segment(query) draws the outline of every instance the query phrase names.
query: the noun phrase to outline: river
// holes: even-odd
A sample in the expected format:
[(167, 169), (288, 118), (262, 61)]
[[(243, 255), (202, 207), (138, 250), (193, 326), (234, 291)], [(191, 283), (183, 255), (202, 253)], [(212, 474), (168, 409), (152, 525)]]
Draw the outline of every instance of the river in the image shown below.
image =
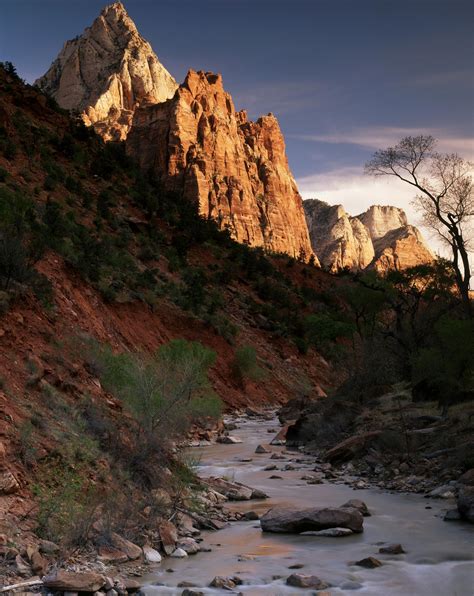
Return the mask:
[[(443, 522), (442, 512), (454, 504), (411, 494), (393, 494), (376, 489), (355, 490), (342, 483), (307, 484), (300, 476), (312, 470), (312, 460), (296, 452), (291, 455), (282, 447), (271, 447), (272, 452), (285, 453), (286, 461), (270, 460), (270, 454), (254, 454), (258, 443), (267, 444), (272, 437), (266, 429), (278, 428), (278, 420), (235, 418), (238, 428), (230, 433), (241, 438), (243, 443), (226, 445), (216, 444), (191, 449), (191, 455), (197, 462), (197, 472), (201, 477), (222, 476), (265, 491), (271, 497), (265, 500), (228, 503), (228, 509), (263, 513), (273, 506), (309, 507), (314, 506), (339, 506), (351, 498), (358, 498), (366, 503), (372, 515), (364, 519), (364, 533), (338, 538), (262, 533), (258, 521), (235, 522), (218, 532), (203, 532), (204, 545), (211, 548), (213, 552), (202, 552), (184, 559), (164, 559), (160, 566), (148, 579), (150, 583), (144, 590), (147, 595), (164, 594), (180, 595), (184, 589), (175, 587), (182, 581), (193, 582), (204, 594), (230, 594), (206, 587), (215, 576), (238, 576), (245, 582), (235, 590), (247, 596), (316, 594), (315, 590), (305, 590), (286, 586), (285, 580), (292, 572), (316, 575), (332, 586), (327, 590), (331, 595), (422, 596), (472, 596), (474, 592), (474, 526), (461, 522)], [(379, 546), (391, 543), (402, 543), (406, 555), (382, 555), (378, 553)], [(352, 562), (374, 555), (384, 566), (374, 569), (355, 567)], [(307, 463), (291, 463), (299, 469), (284, 471), (263, 471), (266, 465), (275, 463), (280, 469), (293, 459), (307, 459)], [(288, 568), (295, 564), (304, 566), (296, 571)], [(282, 479), (269, 479), (276, 474)]]

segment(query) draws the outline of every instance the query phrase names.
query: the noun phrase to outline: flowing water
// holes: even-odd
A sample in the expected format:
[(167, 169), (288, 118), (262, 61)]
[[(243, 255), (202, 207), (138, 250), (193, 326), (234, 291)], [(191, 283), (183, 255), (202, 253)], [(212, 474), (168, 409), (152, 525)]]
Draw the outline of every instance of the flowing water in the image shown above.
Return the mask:
[[(203, 532), (203, 545), (212, 548), (212, 552), (196, 554), (185, 559), (166, 559), (148, 579), (151, 584), (144, 589), (148, 595), (163, 594), (180, 595), (183, 589), (175, 587), (182, 581), (192, 582), (206, 594), (230, 593), (206, 587), (215, 576), (238, 576), (245, 582), (235, 590), (247, 596), (264, 595), (315, 594), (314, 590), (306, 590), (285, 586), (285, 579), (292, 573), (312, 574), (331, 584), (330, 594), (393, 596), (474, 596), (474, 526), (461, 522), (443, 522), (442, 511), (453, 507), (455, 503), (425, 498), (418, 495), (392, 494), (375, 489), (355, 490), (344, 484), (326, 483), (318, 485), (309, 485), (299, 478), (313, 469), (312, 460), (308, 458), (307, 464), (292, 464), (299, 467), (293, 471), (263, 471), (270, 462), (281, 468), (293, 459), (305, 458), (296, 451), (292, 456), (282, 447), (271, 447), (272, 452), (284, 452), (287, 461), (270, 460), (270, 454), (254, 454), (258, 443), (267, 443), (273, 437), (266, 429), (279, 427), (277, 422), (258, 419), (237, 419), (239, 428), (231, 433), (244, 441), (240, 444), (226, 445), (219, 444), (191, 449), (192, 456), (199, 461), (197, 473), (201, 476), (222, 476), (263, 490), (271, 497), (267, 500), (228, 503), (228, 509), (262, 513), (274, 506), (308, 507), (313, 506), (339, 506), (351, 498), (359, 498), (366, 502), (373, 516), (364, 518), (364, 533), (338, 538), (262, 533), (258, 521), (235, 522), (219, 532)], [(406, 551), (404, 555), (380, 555), (377, 550), (385, 543), (401, 543)], [(375, 569), (360, 568), (351, 563), (368, 556), (376, 556), (384, 565)], [(296, 563), (304, 566), (295, 572), (288, 568)], [(275, 473), (283, 479), (269, 479)]]

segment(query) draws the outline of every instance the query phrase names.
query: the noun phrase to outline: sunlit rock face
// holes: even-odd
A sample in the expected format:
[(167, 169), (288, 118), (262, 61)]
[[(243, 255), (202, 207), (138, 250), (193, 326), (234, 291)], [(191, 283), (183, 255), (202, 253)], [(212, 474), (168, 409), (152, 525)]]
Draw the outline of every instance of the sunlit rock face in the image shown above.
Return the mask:
[(382, 273), (392, 269), (402, 270), (417, 265), (431, 262), (434, 259), (434, 255), (426, 244), (419, 230), (415, 226), (407, 225), (398, 229), (390, 230), (382, 237), (374, 240), (375, 257), (371, 266), (375, 269)]
[(182, 191), (186, 197), (197, 202), (202, 215), (216, 220), (221, 228), (227, 228), (237, 241), (309, 260), (312, 252), (301, 199), (288, 165), (283, 137), (277, 119), (271, 114), (261, 117), (255, 122), (249, 121), (244, 111), (236, 112), (231, 96), (224, 90), (221, 75), (190, 70), (184, 82), (171, 99), (161, 104), (144, 106), (136, 110), (131, 130), (127, 140), (127, 152), (138, 160), (143, 169), (155, 172), (168, 190)]
[(394, 269), (400, 270), (423, 263), (431, 262), (434, 257), (417, 228), (408, 224), (405, 212), (401, 209), (389, 206), (372, 206), (364, 213), (356, 217), (349, 216), (341, 205), (332, 206), (315, 198), (303, 202), (312, 246), (322, 265), (331, 271), (335, 272), (345, 268), (356, 271), (370, 268), (382, 272)]
[(407, 226), (408, 222), (405, 212), (401, 209), (393, 206), (385, 206), (373, 205), (365, 212), (356, 217), (366, 226), (373, 241), (383, 237), (390, 231)]
[(35, 83), (54, 97), (62, 108), (79, 111), (87, 125), (92, 125), (105, 140), (127, 140), (127, 151), (146, 169), (153, 169), (168, 189), (183, 191), (186, 197), (198, 203), (200, 213), (217, 221), (221, 228), (228, 228), (233, 237), (238, 241), (307, 260), (313, 256), (300, 196), (286, 158), (284, 140), (276, 118), (270, 114), (251, 123), (244, 112), (236, 113), (230, 95), (224, 91), (220, 75), (190, 71), (184, 83), (180, 87), (160, 63), (149, 44), (139, 34), (120, 1), (105, 8), (91, 26), (78, 38), (68, 41), (46, 74)]
[(123, 140), (127, 136), (135, 109), (139, 105), (162, 102), (173, 96), (177, 86), (174, 79), (159, 61), (148, 42), (143, 39), (121, 3), (117, 2), (106, 7), (90, 27), (85, 30), (81, 36), (67, 42), (45, 75), (34, 83), (54, 98), (62, 108), (79, 112), (87, 125), (92, 125), (105, 140)]
[(374, 250), (370, 236), (367, 229), (359, 220), (350, 217), (345, 211), (342, 205), (331, 206), (324, 202), (314, 199), (304, 201), (304, 207), (312, 246), (320, 261), (325, 267), (334, 272), (344, 268), (355, 269), (365, 268), (370, 264), (374, 256)]

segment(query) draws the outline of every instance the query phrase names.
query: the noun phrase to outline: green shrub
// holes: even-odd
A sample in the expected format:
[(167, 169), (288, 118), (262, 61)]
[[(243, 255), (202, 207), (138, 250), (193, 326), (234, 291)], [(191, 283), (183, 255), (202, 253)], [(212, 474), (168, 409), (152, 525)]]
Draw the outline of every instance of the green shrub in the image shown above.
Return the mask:
[(208, 378), (208, 369), (215, 361), (215, 353), (198, 342), (190, 342), (181, 339), (172, 341), (159, 349), (154, 356), (150, 358), (143, 355), (126, 353), (115, 355), (107, 348), (100, 348), (95, 354), (104, 386), (122, 400), (133, 415), (143, 433), (149, 437), (158, 436), (163, 442), (167, 438), (183, 435), (192, 423), (200, 418), (208, 416), (213, 418), (218, 416), (221, 408), (220, 400), (211, 389)]
[(258, 381), (262, 380), (264, 378), (265, 374), (264, 370), (260, 367), (257, 361), (257, 356), (255, 348), (248, 345), (237, 347), (232, 365), (232, 371), (237, 380), (242, 384), (247, 380)]

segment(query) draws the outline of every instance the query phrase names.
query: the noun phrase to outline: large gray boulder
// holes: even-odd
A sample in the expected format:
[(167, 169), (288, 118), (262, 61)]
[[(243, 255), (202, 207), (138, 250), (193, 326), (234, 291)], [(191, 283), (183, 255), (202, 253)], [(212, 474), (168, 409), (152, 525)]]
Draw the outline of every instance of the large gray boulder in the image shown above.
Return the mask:
[(286, 533), (298, 533), (323, 530), (330, 528), (347, 528), (355, 532), (363, 532), (363, 516), (359, 511), (353, 508), (331, 508), (317, 508), (295, 509), (274, 508), (265, 513), (261, 518), (261, 527), (263, 532)]

